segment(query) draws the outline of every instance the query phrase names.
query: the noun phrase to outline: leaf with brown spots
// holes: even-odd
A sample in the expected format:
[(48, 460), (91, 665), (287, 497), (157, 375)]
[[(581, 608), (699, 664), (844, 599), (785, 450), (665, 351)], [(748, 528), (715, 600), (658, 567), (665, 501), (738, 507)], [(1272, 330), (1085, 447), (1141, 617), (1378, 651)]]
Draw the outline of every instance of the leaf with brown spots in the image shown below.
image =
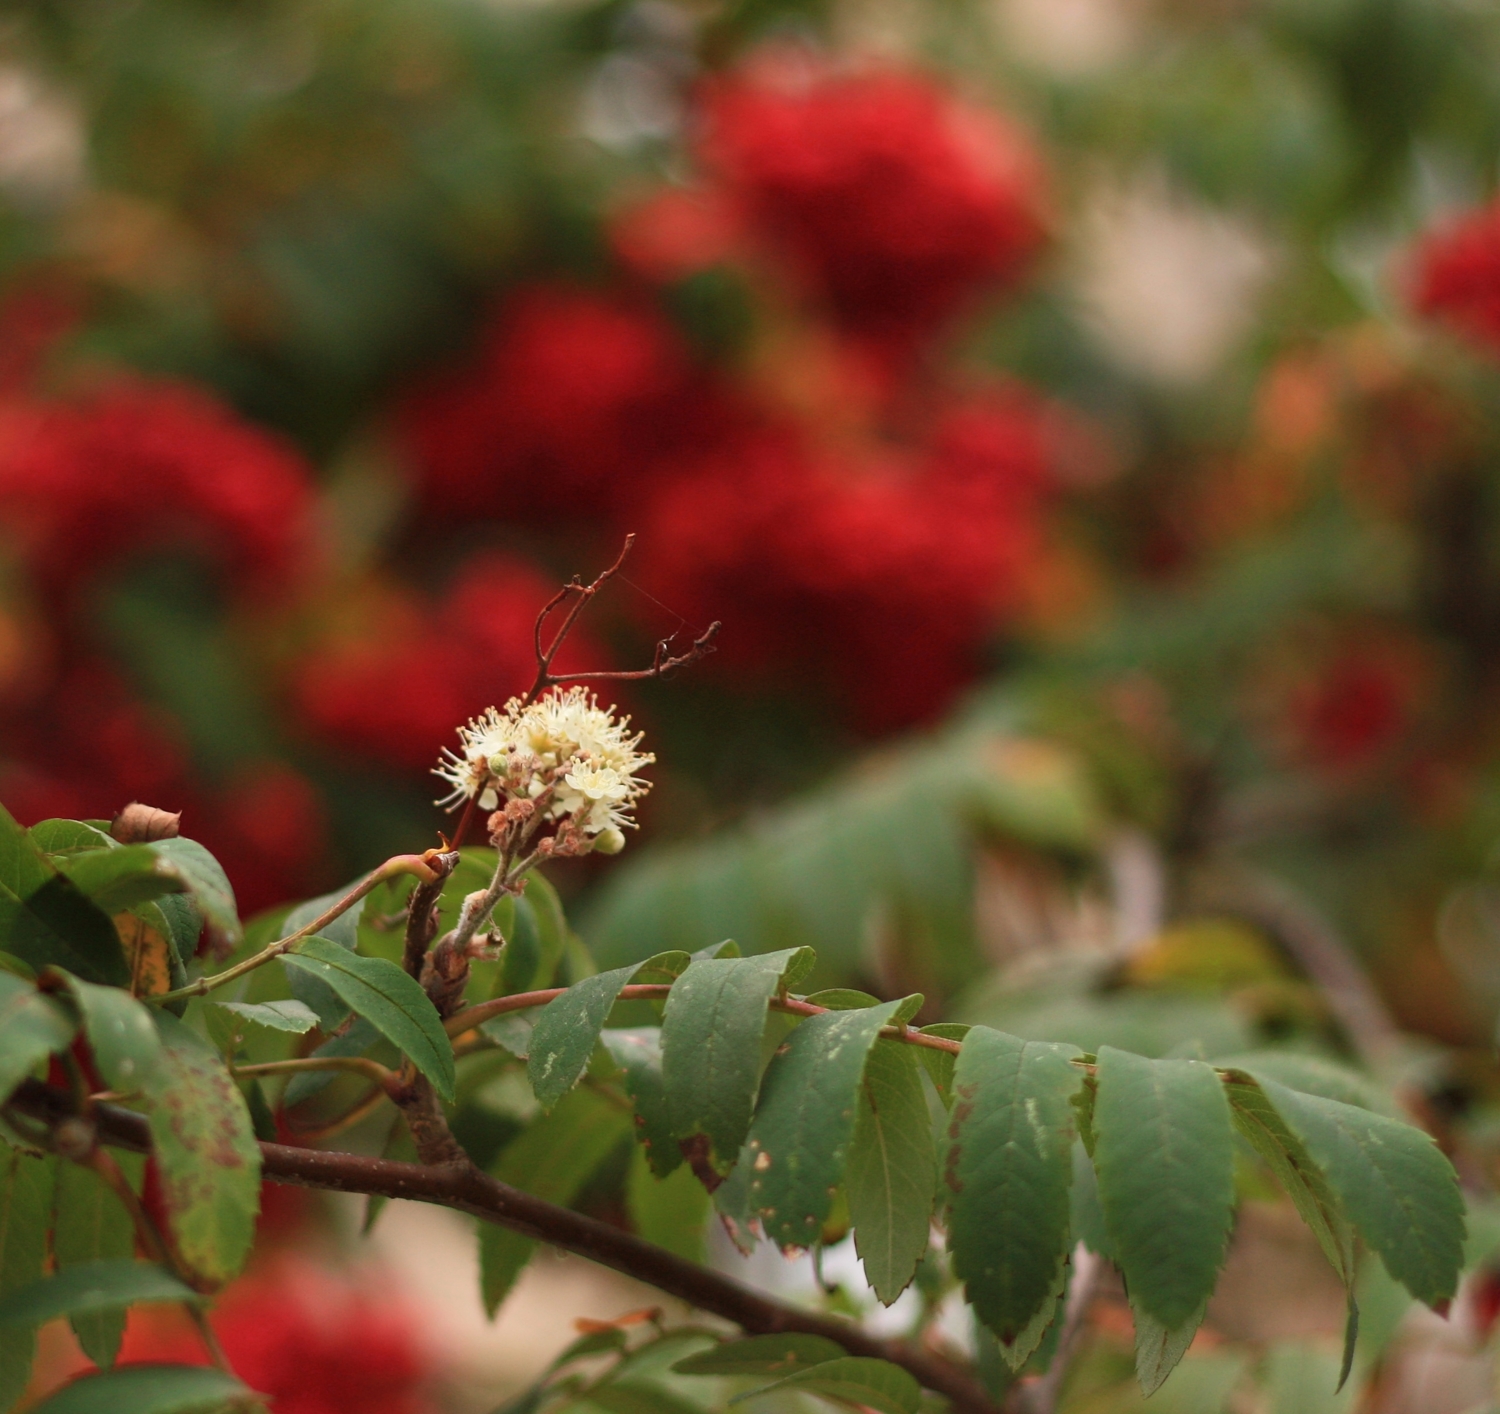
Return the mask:
[(146, 1100), (171, 1237), (177, 1252), (190, 1271), (207, 1286), (217, 1286), (233, 1278), (242, 1267), (252, 1244), (259, 1203), (260, 1156), (250, 1115), (240, 1091), (221, 1059), (191, 1030), (171, 1016), (158, 1016), (164, 1043), (160, 1064), (154, 1069)]

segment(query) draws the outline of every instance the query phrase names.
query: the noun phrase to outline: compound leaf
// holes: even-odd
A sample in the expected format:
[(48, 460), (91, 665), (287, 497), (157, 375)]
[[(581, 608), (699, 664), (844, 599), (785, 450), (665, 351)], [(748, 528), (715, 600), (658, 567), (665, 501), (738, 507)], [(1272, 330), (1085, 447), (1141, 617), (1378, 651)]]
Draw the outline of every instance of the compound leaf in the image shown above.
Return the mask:
[(1230, 1109), (1217, 1073), (1203, 1062), (1180, 1059), (1148, 1059), (1108, 1047), (1100, 1047), (1097, 1072), (1098, 1088), (1093, 1114), (1094, 1160), (1101, 1204), (1114, 1253), (1125, 1276), (1133, 1307), (1148, 1314), (1169, 1332), (1180, 1329), (1209, 1296), (1223, 1260), (1232, 1217), (1234, 1156)]
[(261, 1157), (245, 1101), (223, 1061), (193, 1031), (169, 1015), (157, 1018), (163, 1033), (161, 1064), (153, 1071), (145, 1096), (163, 1200), (176, 1248), (190, 1269), (210, 1283), (222, 1283), (237, 1275), (250, 1249), (259, 1205)]
[(937, 1171), (931, 1119), (913, 1047), (894, 1041), (877, 1040), (866, 1061), (845, 1181), (855, 1245), (870, 1284), (883, 1304), (890, 1305), (909, 1284), (928, 1245)]
[[(51, 1158), (34, 1158), (16, 1149), (0, 1148), (0, 1299), (39, 1280), (43, 1273), (51, 1215), (55, 1160)], [(0, 1329), (0, 1408), (9, 1409), (15, 1406), (28, 1384), (37, 1342), (34, 1328)]]
[(682, 1163), (682, 1154), (672, 1130), (662, 1073), (662, 1058), (659, 1028), (641, 1028), (634, 1030), (609, 1030), (601, 1033), (601, 1039), (615, 1062), (624, 1072), (626, 1090), (633, 1104), (636, 1136), (644, 1149), (653, 1173), (659, 1178), (665, 1178)]
[(866, 1060), (880, 1032), (903, 1004), (896, 1001), (868, 1008), (824, 1012), (804, 1020), (776, 1052), (762, 1083), (759, 1103), (747, 1139), (751, 1157), (751, 1203), (767, 1237), (785, 1249), (810, 1247), (817, 1241), (831, 1207), (833, 1191), (843, 1179)]
[(681, 1141), (701, 1140), (706, 1169), (724, 1175), (734, 1165), (750, 1126), (761, 1068), (760, 1043), (765, 1030), (768, 1002), (785, 980), (810, 965), (811, 949), (801, 948), (744, 958), (696, 958), (672, 987), (664, 1011), (662, 1030), (663, 1074), (674, 1135)]
[[(136, 1246), (134, 1222), (118, 1197), (92, 1168), (65, 1162), (55, 1172), (53, 1250), (59, 1275), (50, 1281), (64, 1283), (55, 1299), (82, 1300), (82, 1293), (96, 1289), (86, 1272), (100, 1266), (136, 1269), (141, 1265), (131, 1261)], [(113, 1365), (124, 1330), (123, 1306), (138, 1298), (129, 1296), (123, 1301), (59, 1307), (50, 1315), (68, 1315), (81, 1347), (93, 1363), (105, 1368)], [(117, 1161), (130, 1180), (138, 1184), (145, 1161), (138, 1155), (119, 1154)], [(10, 1308), (13, 1299), (0, 1300), (0, 1314)], [(107, 1273), (99, 1281), (110, 1290), (113, 1278)], [(161, 1268), (141, 1267), (146, 1272), (160, 1272)], [(17, 1302), (24, 1293), (15, 1293)]]
[(255, 1398), (253, 1392), (233, 1376), (211, 1368), (176, 1365), (135, 1365), (103, 1373), (88, 1374), (72, 1381), (34, 1407), (30, 1414), (215, 1414), (228, 1408), (248, 1408)]
[(675, 1372), (698, 1375), (784, 1375), (846, 1357), (846, 1351), (833, 1340), (810, 1334), (784, 1333), (757, 1336), (723, 1342), (678, 1361), (672, 1367)]
[(36, 1326), (60, 1317), (78, 1318), (104, 1312), (122, 1312), (127, 1306), (140, 1302), (203, 1302), (208, 1300), (159, 1265), (128, 1259), (98, 1260), (74, 1265), (0, 1297), (0, 1326)]
[(775, 1391), (800, 1391), (882, 1414), (917, 1414), (921, 1401), (920, 1386), (906, 1370), (885, 1361), (864, 1357), (842, 1356), (790, 1375), (763, 1389), (736, 1396), (729, 1403), (734, 1404)]
[(1372, 1250), (1378, 1252), (1388, 1272), (1418, 1300), (1436, 1308), (1453, 1297), (1462, 1265), (1465, 1227), (1463, 1202), (1453, 1168), (1428, 1135), (1404, 1123), (1334, 1100), (1292, 1090), (1267, 1077), (1257, 1076), (1261, 1089), (1337, 1194), (1343, 1212)]
[(22, 1079), (40, 1062), (51, 1054), (64, 1050), (72, 1040), (76, 1028), (72, 1019), (58, 1003), (37, 990), (35, 986), (8, 972), (0, 971), (0, 1101), (8, 1099)]
[[(1070, 1062), (1080, 1052), (1066, 1045), (1026, 1041), (987, 1027), (974, 1027), (964, 1040), (953, 1076), (954, 1099), (943, 1174), (949, 1213), (949, 1241), (955, 1275), (962, 1279), (976, 1314), (998, 1337), (1003, 1347), (1015, 1345), (1057, 1293), (1069, 1243), (1069, 1195), (1075, 1127), (1071, 1098), (1083, 1083), (1083, 1073)], [(1031, 1333), (1039, 1340), (1046, 1327)]]

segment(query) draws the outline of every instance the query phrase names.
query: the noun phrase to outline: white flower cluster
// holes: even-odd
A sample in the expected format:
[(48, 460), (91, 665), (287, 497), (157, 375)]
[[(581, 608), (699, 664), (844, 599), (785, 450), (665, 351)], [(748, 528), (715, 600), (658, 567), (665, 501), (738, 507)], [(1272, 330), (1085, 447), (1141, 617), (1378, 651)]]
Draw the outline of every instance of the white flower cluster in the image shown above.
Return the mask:
[(635, 827), (629, 811), (651, 786), (635, 773), (656, 758), (638, 751), (642, 734), (628, 735), (629, 718), (614, 719), (613, 708), (600, 708), (593, 693), (577, 686), (564, 691), (552, 691), (527, 706), (512, 698), (503, 710), (492, 708), (459, 729), (461, 752), (446, 750), (434, 773), (454, 786), (452, 792), (437, 803), (449, 807), (476, 796), (479, 807), (493, 812), (505, 801), (534, 801), (548, 820), (570, 819), (600, 853), (617, 853), (624, 845), (623, 829)]

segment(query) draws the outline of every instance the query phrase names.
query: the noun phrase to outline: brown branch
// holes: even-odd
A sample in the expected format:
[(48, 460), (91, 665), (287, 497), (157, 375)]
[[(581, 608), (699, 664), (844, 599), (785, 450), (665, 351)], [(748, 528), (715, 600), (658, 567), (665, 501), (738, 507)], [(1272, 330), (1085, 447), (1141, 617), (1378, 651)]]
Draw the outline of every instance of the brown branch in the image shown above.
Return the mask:
[(414, 980), (420, 980), (425, 957), (436, 933), (439, 919), (438, 906), (444, 886), (459, 862), (458, 844), (471, 812), (467, 810), (455, 835), (452, 849), (436, 855), (430, 862), (435, 878), (419, 883), (411, 894), (404, 937), (403, 967)]
[[(682, 667), (698, 661), (714, 651), (714, 642), (721, 628), (720, 621), (713, 622), (681, 655), (669, 656), (667, 652), (668, 639), (657, 643), (651, 666), (645, 669), (620, 671), (591, 671), (563, 674), (552, 673), (553, 661), (587, 604), (622, 567), (634, 544), (635, 534), (627, 534), (617, 560), (586, 586), (576, 576), (543, 607), (535, 623), (533, 638), (538, 673), (521, 700), (527, 706), (549, 688), (566, 682), (589, 681), (636, 681), (660, 678)], [(543, 646), (544, 627), (549, 617), (572, 596), (576, 596), (548, 646)]]
[[(1001, 1414), (969, 1371), (943, 1357), (900, 1340), (877, 1338), (843, 1318), (781, 1304), (726, 1276), (686, 1260), (619, 1229), (548, 1202), (491, 1178), (467, 1161), (436, 1165), (411, 1164), (352, 1154), (261, 1143), (264, 1176), (278, 1183), (431, 1203), (461, 1211), (609, 1267), (734, 1324), (750, 1334), (802, 1333), (830, 1338), (852, 1355), (882, 1359), (906, 1369), (925, 1387), (947, 1398), (957, 1414)], [(101, 1140), (136, 1152), (150, 1152), (149, 1128), (144, 1116), (98, 1104), (93, 1115)], [(52, 1126), (70, 1117), (70, 1098), (65, 1091), (28, 1078), (13, 1095), (9, 1107)]]

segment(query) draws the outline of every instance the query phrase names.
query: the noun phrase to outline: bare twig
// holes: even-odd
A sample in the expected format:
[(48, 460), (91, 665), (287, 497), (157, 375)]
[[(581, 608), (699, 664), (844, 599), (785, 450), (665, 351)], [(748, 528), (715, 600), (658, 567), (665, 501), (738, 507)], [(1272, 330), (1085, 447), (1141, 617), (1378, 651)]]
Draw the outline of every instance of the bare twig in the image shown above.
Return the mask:
[[(563, 674), (552, 673), (553, 662), (587, 604), (622, 567), (634, 544), (634, 533), (627, 535), (616, 561), (585, 586), (576, 576), (541, 609), (534, 627), (534, 648), (537, 661), (537, 674), (521, 702), (527, 706), (549, 688), (566, 682), (585, 681), (638, 681), (663, 677), (677, 669), (698, 661), (714, 651), (714, 643), (722, 624), (717, 620), (695, 639), (684, 653), (674, 656), (667, 654), (667, 641), (658, 642), (650, 667), (638, 670), (616, 671), (591, 671)], [(543, 645), (544, 629), (549, 616), (571, 599), (563, 620), (547, 647)]]
[[(719, 1316), (751, 1334), (805, 1333), (832, 1339), (852, 1355), (880, 1358), (903, 1367), (925, 1387), (947, 1398), (957, 1414), (1001, 1414), (968, 1371), (939, 1355), (899, 1340), (878, 1338), (845, 1319), (778, 1303), (730, 1278), (659, 1248), (615, 1227), (545, 1201), (488, 1176), (467, 1161), (436, 1165), (403, 1163), (359, 1155), (264, 1143), (260, 1145), (264, 1177), (280, 1183), (431, 1203), (467, 1213), (583, 1257), (644, 1282), (699, 1309)], [(70, 1099), (66, 1091), (29, 1078), (17, 1089), (8, 1107), (52, 1126), (70, 1117)], [(114, 1146), (149, 1153), (149, 1129), (144, 1116), (104, 1105), (94, 1107), (100, 1138)]]

